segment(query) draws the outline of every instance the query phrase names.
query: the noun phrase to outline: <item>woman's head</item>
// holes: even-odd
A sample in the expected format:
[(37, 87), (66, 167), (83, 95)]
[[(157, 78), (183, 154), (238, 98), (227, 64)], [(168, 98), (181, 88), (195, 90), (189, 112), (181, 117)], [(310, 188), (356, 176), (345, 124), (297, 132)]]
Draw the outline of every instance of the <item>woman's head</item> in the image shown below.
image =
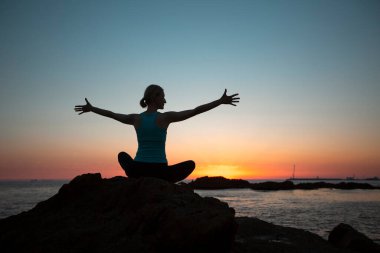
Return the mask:
[(163, 88), (158, 85), (152, 84), (145, 89), (144, 96), (140, 101), (140, 105), (144, 108), (150, 105), (155, 105), (159, 108), (157, 109), (163, 109), (164, 102), (165, 104), (166, 102), (164, 96), (164, 92)]

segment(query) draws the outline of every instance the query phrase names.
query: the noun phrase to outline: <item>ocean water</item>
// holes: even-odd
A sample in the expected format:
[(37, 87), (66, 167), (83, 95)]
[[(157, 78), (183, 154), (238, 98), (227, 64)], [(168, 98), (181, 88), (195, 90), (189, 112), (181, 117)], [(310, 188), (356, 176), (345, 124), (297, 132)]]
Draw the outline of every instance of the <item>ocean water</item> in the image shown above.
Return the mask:
[[(235, 209), (237, 217), (245, 216), (254, 217), (279, 225), (303, 229), (317, 234), (327, 239), (329, 232), (340, 223), (347, 223), (377, 242), (380, 243), (380, 190), (345, 190), (329, 189), (307, 190), (273, 191), (255, 191), (248, 189), (230, 189), (226, 190), (196, 190), (195, 192), (201, 196), (215, 197), (227, 203)], [(0, 181), (0, 219), (31, 209), (39, 202), (47, 199), (56, 194), (61, 186), (69, 181), (66, 180), (34, 180), (30, 181)], [(370, 184), (379, 185), (380, 181), (369, 181)]]
[(237, 217), (243, 216), (256, 217), (262, 220), (279, 225), (303, 229), (317, 234), (326, 239), (331, 230), (340, 223), (347, 223), (377, 242), (380, 243), (380, 190), (343, 190), (329, 189), (307, 190), (273, 191), (255, 191), (248, 189), (235, 189), (233, 190), (195, 190), (199, 195), (204, 196), (214, 197), (226, 202), (235, 209)]
[(5, 181), (0, 181), (0, 219), (13, 215), (32, 209), (37, 203), (47, 199), (51, 197), (56, 194), (62, 185), (69, 182), (69, 180), (24, 180), (18, 181), (9, 180)]

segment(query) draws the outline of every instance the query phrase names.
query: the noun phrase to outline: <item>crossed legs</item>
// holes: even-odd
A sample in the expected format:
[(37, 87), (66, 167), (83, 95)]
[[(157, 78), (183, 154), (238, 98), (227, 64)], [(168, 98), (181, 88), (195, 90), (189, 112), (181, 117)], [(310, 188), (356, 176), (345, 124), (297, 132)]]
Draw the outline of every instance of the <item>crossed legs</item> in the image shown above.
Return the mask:
[(167, 181), (175, 183), (185, 179), (186, 177), (190, 175), (195, 168), (195, 163), (191, 160), (168, 166), (166, 163), (152, 163), (138, 162), (133, 160), (128, 154), (124, 152), (120, 152), (118, 156), (118, 161), (128, 177), (138, 178), (141, 177), (154, 177), (166, 180)]

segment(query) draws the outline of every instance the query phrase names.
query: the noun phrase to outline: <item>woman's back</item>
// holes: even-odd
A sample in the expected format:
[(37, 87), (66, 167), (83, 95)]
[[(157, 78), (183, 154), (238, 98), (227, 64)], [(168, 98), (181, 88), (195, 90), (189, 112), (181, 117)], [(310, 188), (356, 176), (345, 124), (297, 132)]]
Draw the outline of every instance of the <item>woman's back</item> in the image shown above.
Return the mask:
[(138, 142), (138, 149), (136, 154), (135, 161), (151, 163), (167, 163), (166, 155), (165, 151), (165, 147), (167, 132), (167, 128), (162, 128), (157, 125), (157, 118), (159, 114), (158, 112), (144, 112), (139, 115), (139, 125), (135, 128), (136, 130)]

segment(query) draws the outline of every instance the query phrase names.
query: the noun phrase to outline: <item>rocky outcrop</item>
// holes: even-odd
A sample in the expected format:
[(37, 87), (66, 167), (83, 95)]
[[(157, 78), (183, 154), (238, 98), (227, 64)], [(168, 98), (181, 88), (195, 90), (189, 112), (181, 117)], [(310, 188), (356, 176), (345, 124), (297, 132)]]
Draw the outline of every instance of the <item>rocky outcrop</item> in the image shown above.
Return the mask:
[(206, 176), (206, 177), (197, 178), (197, 179), (189, 183), (188, 182), (188, 186), (194, 189), (205, 189), (209, 190), (214, 189), (221, 189), (240, 188), (249, 188), (251, 184), (247, 181), (239, 179), (227, 179), (223, 177), (219, 176), (220, 177), (210, 177)]
[(207, 252), (211, 249), (217, 252), (229, 252), (233, 244), (236, 227), (234, 216), (234, 210), (224, 203), (214, 198), (202, 198), (191, 190), (159, 179), (152, 178), (130, 179), (123, 177), (117, 177), (110, 179), (102, 179), (100, 174), (87, 174), (75, 178), (70, 183), (63, 186), (55, 196), (39, 204), (31, 210), (5, 219), (0, 220), (0, 238), (1, 252), (140, 252)]
[(365, 253), (380, 253), (380, 246), (374, 242), (365, 235), (356, 230), (348, 224), (341, 223), (332, 230), (329, 236), (328, 241), (332, 244), (339, 248), (352, 250), (356, 252)]
[(268, 182), (257, 183), (251, 184), (251, 186), (250, 188), (254, 190), (272, 190), (270, 191), (277, 190), (291, 190), (295, 189), (296, 185), (291, 181), (277, 182), (268, 181)]

